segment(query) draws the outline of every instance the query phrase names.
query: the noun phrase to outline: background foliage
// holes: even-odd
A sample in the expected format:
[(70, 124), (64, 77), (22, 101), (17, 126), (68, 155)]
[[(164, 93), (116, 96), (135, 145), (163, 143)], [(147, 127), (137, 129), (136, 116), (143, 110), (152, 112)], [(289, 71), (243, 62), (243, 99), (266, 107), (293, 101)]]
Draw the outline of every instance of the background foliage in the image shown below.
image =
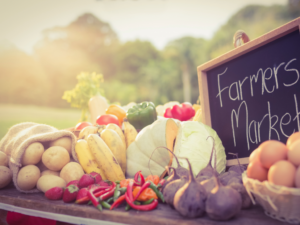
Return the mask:
[(286, 6), (272, 6), (268, 7), (252, 5), (244, 8), (231, 17), (214, 35), (211, 39), (207, 40), (202, 38), (186, 37), (171, 41), (162, 51), (158, 50), (149, 41), (136, 40), (123, 43), (119, 41), (118, 36), (108, 24), (89, 13), (80, 16), (67, 26), (46, 29), (43, 34), (43, 39), (36, 43), (33, 55), (28, 55), (8, 43), (0, 43), (0, 103), (29, 104), (52, 107), (70, 107), (69, 103), (62, 99), (64, 91), (73, 89), (77, 83), (76, 76), (82, 72), (102, 74), (105, 81), (101, 84), (105, 97), (111, 102), (118, 102), (123, 105), (133, 102), (139, 102), (148, 100), (153, 101), (156, 105), (172, 101), (196, 103), (199, 96), (197, 70), (198, 66), (224, 53), (233, 49), (232, 39), (235, 32), (240, 29), (244, 30), (250, 38), (254, 39), (300, 16), (300, 1), (289, 0)]

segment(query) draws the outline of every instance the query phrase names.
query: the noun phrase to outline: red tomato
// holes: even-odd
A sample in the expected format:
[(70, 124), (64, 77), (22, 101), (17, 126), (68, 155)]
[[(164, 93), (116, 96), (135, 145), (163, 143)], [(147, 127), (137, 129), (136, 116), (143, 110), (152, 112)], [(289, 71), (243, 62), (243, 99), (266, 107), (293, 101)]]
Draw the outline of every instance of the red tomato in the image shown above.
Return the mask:
[(92, 123), (88, 122), (82, 122), (78, 123), (75, 127), (75, 130), (81, 130), (85, 127), (90, 126), (92, 126)]
[(110, 123), (113, 123), (118, 125), (119, 127), (119, 122), (118, 117), (112, 114), (104, 114), (106, 115), (101, 115), (97, 117), (96, 123), (99, 125), (106, 125)]

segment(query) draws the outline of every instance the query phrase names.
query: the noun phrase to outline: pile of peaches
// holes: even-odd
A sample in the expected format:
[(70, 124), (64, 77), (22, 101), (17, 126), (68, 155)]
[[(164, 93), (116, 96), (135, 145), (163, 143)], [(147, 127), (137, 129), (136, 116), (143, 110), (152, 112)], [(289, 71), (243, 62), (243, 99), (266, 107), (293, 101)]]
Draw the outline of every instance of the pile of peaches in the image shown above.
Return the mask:
[(295, 132), (287, 140), (286, 144), (276, 140), (268, 140), (260, 144), (259, 147), (252, 152), (249, 158), (249, 164), (247, 168), (247, 175), (249, 178), (256, 179), (260, 181), (268, 181), (273, 184), (283, 186), (300, 188), (300, 132)]

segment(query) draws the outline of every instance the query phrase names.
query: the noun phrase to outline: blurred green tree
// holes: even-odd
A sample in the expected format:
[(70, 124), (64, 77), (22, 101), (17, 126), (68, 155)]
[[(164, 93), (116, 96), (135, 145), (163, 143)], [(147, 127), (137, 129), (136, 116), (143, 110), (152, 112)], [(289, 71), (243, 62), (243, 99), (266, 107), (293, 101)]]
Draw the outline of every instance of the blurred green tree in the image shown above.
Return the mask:
[(100, 73), (104, 74), (105, 79), (109, 76), (113, 75), (115, 67), (113, 64), (113, 53), (118, 43), (118, 39), (116, 34), (111, 28), (109, 24), (100, 20), (90, 13), (86, 13), (78, 18), (66, 27), (56, 27), (48, 29), (43, 32), (44, 37), (35, 47), (35, 53), (40, 63), (43, 67), (49, 78), (49, 85), (52, 94), (50, 95), (49, 105), (54, 106), (65, 107), (68, 105), (61, 98), (65, 90), (72, 88), (76, 83), (76, 75), (83, 71)]

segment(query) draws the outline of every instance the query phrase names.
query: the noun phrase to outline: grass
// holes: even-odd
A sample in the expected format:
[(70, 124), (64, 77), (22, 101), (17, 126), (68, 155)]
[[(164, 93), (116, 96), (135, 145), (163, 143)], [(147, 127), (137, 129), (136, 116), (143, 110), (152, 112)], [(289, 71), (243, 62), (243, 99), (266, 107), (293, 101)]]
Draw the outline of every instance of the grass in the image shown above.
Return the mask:
[(33, 122), (50, 125), (59, 129), (63, 129), (73, 127), (77, 124), (80, 118), (81, 111), (76, 109), (59, 109), (55, 108), (43, 107), (27, 105), (20, 105), (0, 104), (0, 140), (5, 135), (10, 127), (16, 124), (24, 122)]

